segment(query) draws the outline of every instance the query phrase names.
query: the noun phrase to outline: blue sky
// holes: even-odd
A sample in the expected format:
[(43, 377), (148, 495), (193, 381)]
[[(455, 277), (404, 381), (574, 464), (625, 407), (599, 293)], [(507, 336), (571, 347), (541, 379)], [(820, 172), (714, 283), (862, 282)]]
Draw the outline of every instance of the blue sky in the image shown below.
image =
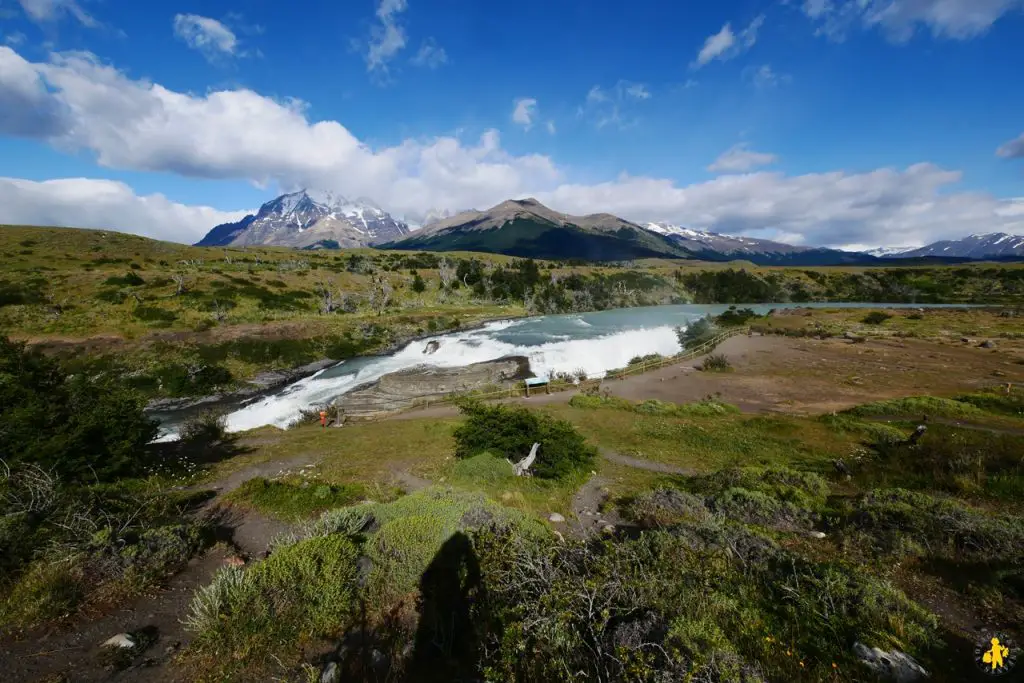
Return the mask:
[(234, 218), (281, 192), (307, 186), (371, 198), (393, 214), (415, 221), (430, 209), (484, 208), (509, 197), (534, 195), (557, 209), (573, 213), (610, 211), (636, 221), (662, 220), (702, 228), (836, 246), (910, 245), (977, 232), (1024, 232), (1024, 101), (1019, 72), (1024, 62), (1024, 0), (755, 0), (689, 1), (523, 0), (349, 0), (340, 3), (149, 0), (0, 0), (0, 221), (106, 227), (191, 242), (217, 222)]

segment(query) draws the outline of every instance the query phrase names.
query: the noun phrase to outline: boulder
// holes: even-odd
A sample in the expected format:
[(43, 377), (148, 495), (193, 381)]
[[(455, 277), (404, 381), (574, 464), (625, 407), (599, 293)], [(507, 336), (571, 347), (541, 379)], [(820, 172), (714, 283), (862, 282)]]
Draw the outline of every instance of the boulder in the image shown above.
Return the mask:
[(548, 516), (548, 520), (553, 523), (565, 523), (565, 517), (558, 513), (552, 513)]
[(995, 349), (996, 345), (994, 341), (990, 340), (984, 340), (979, 346), (980, 348), (989, 349)]
[(871, 648), (857, 641), (854, 647), (854, 652), (860, 661), (873, 671), (883, 680), (899, 683), (912, 683), (930, 678), (930, 674), (917, 662), (910, 656), (898, 650), (884, 651), (879, 648)]
[(135, 648), (137, 644), (135, 637), (128, 633), (120, 633), (110, 638), (103, 643), (101, 647), (122, 648), (128, 649)]
[(436, 340), (430, 340), (425, 346), (423, 353), (426, 354), (433, 354), (438, 350), (440, 346), (440, 342)]
[(615, 532), (615, 526), (610, 524), (605, 524), (601, 529), (602, 533), (607, 536), (612, 536)]
[(826, 538), (826, 533), (819, 531), (811, 531), (808, 535), (812, 538), (818, 539), (822, 539)]

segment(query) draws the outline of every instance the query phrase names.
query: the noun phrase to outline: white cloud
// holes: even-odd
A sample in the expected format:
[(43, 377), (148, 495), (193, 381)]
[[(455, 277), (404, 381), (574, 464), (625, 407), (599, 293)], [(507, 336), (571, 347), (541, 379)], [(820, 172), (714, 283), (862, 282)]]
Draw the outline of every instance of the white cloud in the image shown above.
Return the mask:
[(634, 99), (643, 100), (650, 99), (651, 97), (650, 91), (647, 89), (646, 85), (637, 83), (635, 84), (629, 84), (625, 90), (626, 94)]
[(912, 38), (919, 26), (929, 30), (932, 36), (957, 40), (967, 40), (983, 34), (999, 19), (1010, 12), (1024, 8), (1024, 0), (805, 0), (802, 6), (804, 14), (818, 24), (817, 33), (841, 42), (853, 27), (878, 28), (894, 43), (903, 43)]
[[(1024, 213), (1017, 204), (1002, 202), (987, 194), (956, 191), (961, 174), (924, 163), (904, 169), (881, 169), (865, 173), (832, 172), (794, 176), (764, 172), (724, 176), (684, 187), (667, 178), (627, 176), (595, 184), (572, 183), (570, 171), (542, 154), (513, 155), (502, 148), (499, 132), (490, 130), (471, 141), (452, 136), (406, 140), (394, 146), (374, 148), (356, 138), (340, 121), (310, 121), (306, 104), (295, 100), (276, 100), (246, 89), (213, 91), (203, 94), (177, 92), (144, 80), (136, 80), (84, 53), (56, 54), (43, 63), (30, 63), (8, 47), (0, 47), (0, 133), (37, 138), (63, 150), (92, 152), (101, 165), (116, 168), (165, 172), (203, 178), (235, 178), (286, 190), (308, 187), (373, 198), (389, 212), (415, 220), (433, 208), (488, 207), (510, 197), (536, 196), (558, 210), (574, 213), (608, 211), (636, 221), (668, 220), (675, 223), (733, 233), (765, 230), (798, 235), (808, 244), (910, 244), (988, 231), (1024, 232)], [(82, 190), (68, 215), (32, 219), (50, 223), (91, 224), (139, 230), (150, 224), (135, 216), (115, 224), (108, 217), (90, 218), (93, 204), (110, 205), (100, 192), (95, 199)], [(35, 126), (24, 123), (39, 112), (47, 112), (47, 126)], [(3, 220), (14, 220), (12, 203), (0, 199)], [(191, 230), (196, 234), (221, 218), (214, 218)], [(144, 206), (160, 206), (159, 201), (146, 196)]]
[(773, 88), (781, 84), (788, 83), (793, 79), (787, 74), (781, 74), (777, 72), (768, 64), (764, 64), (747, 72), (751, 81), (756, 88), (763, 90)]
[(1012, 159), (1024, 158), (1024, 132), (1020, 136), (1003, 144), (997, 149), (996, 154), (1000, 157)]
[(375, 72), (387, 73), (389, 62), (405, 47), (407, 40), (405, 29), (398, 23), (399, 17), (408, 7), (407, 0), (379, 0), (376, 11), (376, 16), (379, 22), (371, 30), (371, 36), (365, 57), (368, 71)]
[(35, 22), (49, 22), (56, 21), (67, 15), (74, 18), (86, 27), (96, 27), (100, 24), (90, 15), (83, 10), (76, 0), (18, 0), (24, 11)]
[(416, 55), (412, 58), (411, 62), (416, 66), (420, 66), (435, 69), (447, 63), (448, 57), (446, 52), (443, 47), (438, 46), (434, 38), (428, 38), (421, 46)]
[(745, 172), (757, 167), (775, 163), (778, 159), (776, 155), (767, 153), (762, 153), (751, 150), (747, 143), (740, 143), (733, 146), (717, 158), (707, 169), (712, 172), (730, 173)]
[(735, 234), (798, 234), (805, 244), (838, 246), (856, 244), (887, 246), (922, 244), (942, 239), (963, 237), (966, 233), (999, 231), (1024, 234), (1024, 204), (998, 200), (985, 193), (949, 192), (947, 187), (959, 181), (962, 175), (924, 162), (901, 170), (888, 168), (857, 174), (838, 172), (792, 176), (769, 172), (725, 176), (703, 183), (678, 188), (671, 180), (622, 175), (616, 180), (593, 185), (563, 184), (549, 193), (537, 193), (537, 198), (568, 213), (608, 211), (636, 221), (668, 220), (674, 223)]
[(222, 23), (214, 19), (193, 14), (177, 14), (174, 19), (173, 24), (175, 36), (182, 40), (191, 48), (199, 51), (209, 60), (213, 61), (217, 59), (238, 54), (239, 48), (239, 43), (235, 33)]
[(765, 19), (765, 15), (759, 15), (753, 19), (749, 25), (738, 34), (734, 33), (728, 21), (719, 32), (708, 37), (705, 42), (691, 68), (697, 69), (715, 60), (727, 61), (750, 49), (757, 42), (757, 35)]
[(121, 182), (81, 178), (58, 179), (39, 182), (10, 178), (0, 178), (0, 223), (108, 229), (139, 234), (158, 239), (189, 243), (194, 243), (217, 224), (236, 221), (245, 215), (244, 211), (226, 212), (203, 206), (189, 206), (174, 202), (159, 194), (137, 196), (129, 186)]
[(556, 134), (556, 126), (554, 120), (549, 120), (546, 122), (546, 126), (548, 133), (552, 135)]
[(514, 107), (512, 115), (513, 122), (523, 126), (527, 131), (531, 128), (537, 112), (537, 100), (533, 98), (519, 98), (514, 101)]
[(19, 46), (25, 42), (26, 38), (25, 34), (20, 32), (12, 32), (14, 33), (7, 34), (4, 38), (4, 43), (11, 46), (15, 47)]

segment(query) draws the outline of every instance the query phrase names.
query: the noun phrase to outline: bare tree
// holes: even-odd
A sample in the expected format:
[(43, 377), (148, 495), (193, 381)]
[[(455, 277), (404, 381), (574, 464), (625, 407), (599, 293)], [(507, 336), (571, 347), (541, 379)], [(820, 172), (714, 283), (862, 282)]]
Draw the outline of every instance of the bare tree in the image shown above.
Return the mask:
[(317, 282), (317, 293), (321, 300), (319, 308), (321, 314), (330, 314), (342, 308), (342, 300), (344, 296), (336, 282), (324, 280)]
[(370, 308), (381, 316), (391, 301), (393, 293), (393, 288), (387, 279), (382, 275), (372, 277), (369, 298)]
[(211, 310), (214, 320), (218, 323), (224, 322), (227, 316), (228, 310), (227, 306), (216, 300), (213, 300), (211, 306)]
[(187, 285), (186, 276), (181, 273), (176, 273), (171, 275), (171, 279), (176, 285), (176, 289), (175, 296), (181, 296), (187, 289)]
[(451, 286), (455, 281), (457, 277), (456, 269), (450, 264), (446, 258), (442, 257), (440, 262), (438, 271), (440, 280), (442, 287), (445, 291), (450, 290)]

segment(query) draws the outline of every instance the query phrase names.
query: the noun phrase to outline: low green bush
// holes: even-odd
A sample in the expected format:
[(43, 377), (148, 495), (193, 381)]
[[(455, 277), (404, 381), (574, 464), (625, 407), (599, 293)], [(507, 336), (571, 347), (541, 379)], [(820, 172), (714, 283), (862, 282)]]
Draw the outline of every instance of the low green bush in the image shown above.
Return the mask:
[(336, 534), (308, 539), (278, 549), (267, 559), (248, 569), (223, 568), (210, 584), (198, 590), (191, 604), (186, 626), (195, 634), (195, 650), (211, 656), (210, 663), (224, 678), (243, 677), (240, 670), (256, 669), (274, 659), (281, 664), (297, 665), (303, 646), (313, 639), (336, 636), (344, 632), (356, 612), (358, 547), (348, 537)]
[(1005, 561), (1015, 563), (1024, 562), (1024, 518), (1012, 515), (990, 514), (955, 500), (902, 489), (876, 489), (863, 496), (854, 507), (850, 520), (853, 528), (869, 533), (877, 548), (885, 552), (909, 553), (923, 556), (986, 562)]
[(247, 481), (239, 488), (229, 494), (229, 500), (233, 503), (254, 508), (264, 513), (288, 519), (299, 519), (308, 518), (330, 509), (346, 506), (366, 496), (366, 488), (360, 484), (329, 484), (315, 481), (311, 482), (295, 483), (280, 481), (271, 481), (264, 478), (254, 478)]
[(731, 370), (732, 366), (727, 357), (721, 354), (712, 354), (705, 358), (699, 367), (700, 370), (707, 372), (722, 372)]
[(526, 408), (484, 404), (478, 401), (464, 400), (458, 406), (467, 419), (455, 429), (456, 457), (467, 458), (487, 452), (516, 461), (520, 460), (528, 455), (534, 442), (541, 444), (531, 471), (537, 477), (548, 479), (560, 478), (591, 466), (596, 457), (596, 449), (588, 444), (572, 424)]
[(830, 490), (827, 482), (818, 474), (807, 472), (803, 472), (780, 466), (773, 467), (753, 467), (724, 469), (706, 476), (692, 479), (688, 483), (694, 490), (710, 495), (720, 494), (731, 489), (745, 489), (749, 491), (764, 493), (780, 501), (793, 504), (798, 508), (811, 512), (820, 512), (824, 507)]
[(881, 311), (872, 311), (865, 316), (862, 320), (863, 324), (876, 325), (881, 325), (893, 317), (892, 315)]
[(884, 400), (861, 405), (845, 411), (844, 414), (860, 417), (883, 416), (906, 416), (916, 420), (925, 415), (931, 415), (952, 418), (984, 417), (984, 411), (969, 403), (956, 400), (929, 396), (919, 396), (899, 399)]
[(455, 464), (452, 474), (453, 478), (476, 484), (487, 484), (494, 485), (515, 479), (515, 475), (512, 466), (507, 460), (494, 456), (489, 453), (483, 453), (479, 455), (460, 460)]

